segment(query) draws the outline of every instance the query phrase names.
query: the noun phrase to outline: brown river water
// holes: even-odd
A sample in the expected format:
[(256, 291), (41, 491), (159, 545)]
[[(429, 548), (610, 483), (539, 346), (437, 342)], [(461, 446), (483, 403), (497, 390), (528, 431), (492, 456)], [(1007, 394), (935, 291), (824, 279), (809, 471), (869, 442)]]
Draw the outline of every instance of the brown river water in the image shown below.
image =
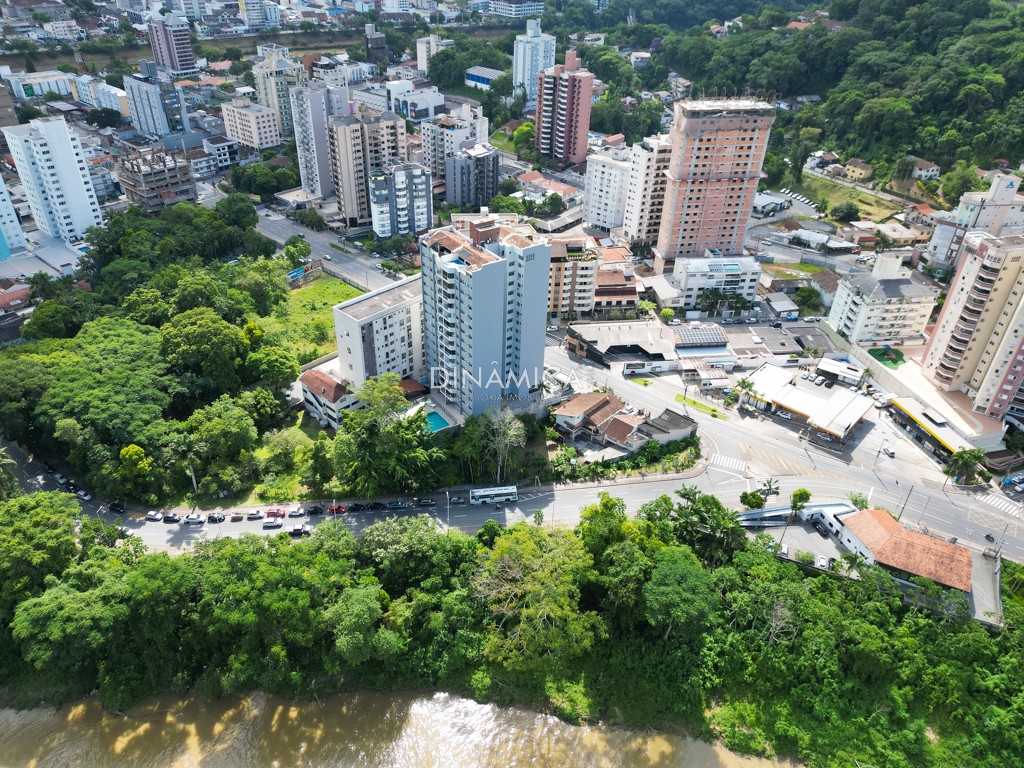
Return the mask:
[(332, 696), (317, 702), (299, 702), (261, 693), (212, 701), (168, 696), (151, 699), (120, 716), (104, 714), (95, 699), (67, 705), (56, 711), (44, 708), (21, 711), (0, 708), (0, 768), (388, 768), (704, 768), (769, 768), (771, 761), (742, 758), (720, 748), (679, 736), (598, 726), (575, 727), (548, 716), (521, 709), (485, 705), (447, 694), (363, 692)]

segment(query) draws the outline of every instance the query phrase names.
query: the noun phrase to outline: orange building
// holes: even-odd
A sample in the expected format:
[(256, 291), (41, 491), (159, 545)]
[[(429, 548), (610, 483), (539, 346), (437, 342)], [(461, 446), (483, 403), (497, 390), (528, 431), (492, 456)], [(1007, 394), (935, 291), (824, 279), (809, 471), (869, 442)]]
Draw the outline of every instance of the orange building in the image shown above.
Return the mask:
[(703, 99), (676, 101), (674, 122), (671, 134), (672, 152), (667, 174), (664, 208), (655, 256), (655, 273), (670, 271), (674, 259), (702, 257), (710, 247), (730, 256), (741, 253), (775, 113), (773, 105), (753, 99)]

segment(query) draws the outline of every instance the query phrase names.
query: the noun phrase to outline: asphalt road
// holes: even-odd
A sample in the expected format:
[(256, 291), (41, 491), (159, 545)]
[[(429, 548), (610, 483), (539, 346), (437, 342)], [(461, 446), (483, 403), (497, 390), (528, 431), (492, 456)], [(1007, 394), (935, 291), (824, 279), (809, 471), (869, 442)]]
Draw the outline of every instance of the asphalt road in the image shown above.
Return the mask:
[[(331, 270), (339, 273), (346, 280), (362, 290), (372, 290), (389, 285), (395, 281), (381, 272), (378, 268), (380, 260), (354, 244), (340, 241), (338, 235), (329, 231), (315, 232), (279, 214), (259, 209), (260, 218), (257, 227), (258, 231), (282, 244), (294, 235), (303, 235), (309, 244), (312, 256), (330, 262)], [(346, 250), (339, 250), (332, 245), (338, 245)]]

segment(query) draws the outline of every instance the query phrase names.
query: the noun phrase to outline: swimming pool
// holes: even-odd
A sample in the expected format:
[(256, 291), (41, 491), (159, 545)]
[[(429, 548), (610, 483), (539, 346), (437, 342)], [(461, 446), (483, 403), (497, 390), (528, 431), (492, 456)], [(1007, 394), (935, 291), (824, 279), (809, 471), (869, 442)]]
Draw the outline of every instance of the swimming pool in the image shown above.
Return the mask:
[(427, 415), (427, 421), (430, 432), (436, 432), (444, 429), (450, 426), (450, 425), (443, 416), (435, 411), (430, 411)]

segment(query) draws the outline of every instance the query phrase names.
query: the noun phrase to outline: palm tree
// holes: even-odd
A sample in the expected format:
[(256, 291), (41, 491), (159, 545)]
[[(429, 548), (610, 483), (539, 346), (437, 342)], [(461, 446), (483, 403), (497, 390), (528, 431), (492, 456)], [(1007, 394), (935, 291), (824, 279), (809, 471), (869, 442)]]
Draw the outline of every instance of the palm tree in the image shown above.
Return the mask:
[(948, 461), (947, 472), (948, 478), (959, 479), (962, 484), (969, 484), (976, 479), (979, 463), (985, 458), (985, 451), (979, 448), (961, 449), (951, 455)]
[(779, 483), (778, 481), (772, 478), (766, 478), (762, 483), (759, 492), (765, 499), (773, 495), (778, 496), (780, 492)]
[(27, 283), (30, 289), (31, 300), (37, 303), (55, 298), (58, 294), (57, 285), (50, 275), (44, 272), (39, 271), (29, 277)]
[(0, 502), (14, 497), (20, 494), (20, 489), (14, 471), (17, 466), (17, 462), (8, 454), (6, 448), (0, 448)]
[(205, 444), (197, 440), (194, 436), (187, 434), (182, 434), (173, 438), (167, 446), (176, 459), (185, 463), (192, 482), (195, 494), (199, 495), (197, 479), (195, 472), (195, 463), (207, 449)]
[(848, 552), (842, 554), (840, 558), (842, 560), (844, 570), (848, 576), (855, 571), (859, 574), (860, 570), (867, 562), (866, 558), (861, 554), (854, 552)]

